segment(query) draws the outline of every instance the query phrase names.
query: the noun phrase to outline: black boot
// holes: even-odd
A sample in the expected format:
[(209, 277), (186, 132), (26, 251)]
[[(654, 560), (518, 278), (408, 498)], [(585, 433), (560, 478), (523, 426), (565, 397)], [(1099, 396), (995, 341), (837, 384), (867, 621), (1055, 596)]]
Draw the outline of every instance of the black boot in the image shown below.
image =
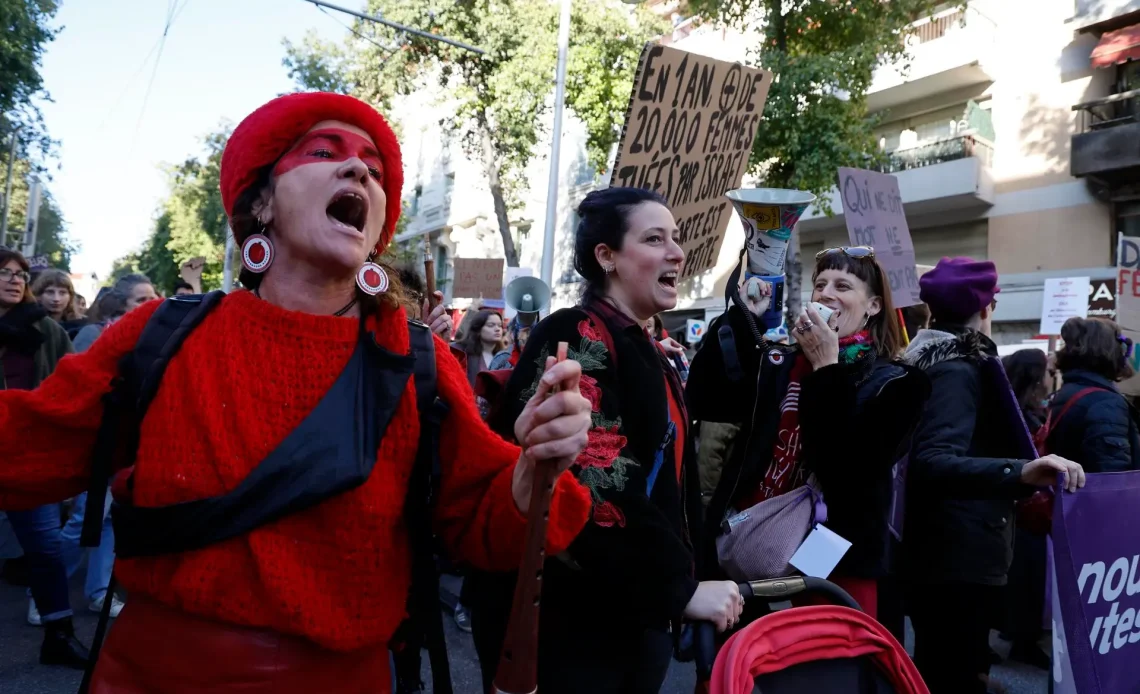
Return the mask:
[(86, 668), (90, 656), (87, 648), (76, 638), (71, 618), (67, 617), (62, 619), (44, 622), (45, 636), (41, 649), (40, 658), (40, 663), (46, 665), (62, 665), (82, 670)]

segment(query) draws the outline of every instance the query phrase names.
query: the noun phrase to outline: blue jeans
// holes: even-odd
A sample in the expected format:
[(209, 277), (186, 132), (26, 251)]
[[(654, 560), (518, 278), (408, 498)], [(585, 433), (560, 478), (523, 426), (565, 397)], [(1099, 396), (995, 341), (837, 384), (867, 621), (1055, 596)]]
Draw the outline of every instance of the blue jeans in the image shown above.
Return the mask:
[(106, 497), (106, 502), (102, 512), (102, 528), (100, 546), (93, 548), (80, 547), (80, 539), (86, 511), (87, 492), (75, 497), (71, 515), (61, 532), (62, 546), (62, 553), (68, 577), (73, 576), (81, 566), (84, 555), (87, 555), (88, 563), (84, 589), (88, 601), (94, 601), (105, 595), (110, 581), (115, 556), (114, 551), (114, 536), (109, 512), (111, 501), (110, 492)]
[(32, 596), (35, 600), (43, 621), (47, 622), (69, 617), (73, 614), (69, 602), (67, 573), (62, 558), (62, 546), (60, 528), (60, 504), (48, 504), (29, 511), (7, 511), (8, 518), (28, 560)]

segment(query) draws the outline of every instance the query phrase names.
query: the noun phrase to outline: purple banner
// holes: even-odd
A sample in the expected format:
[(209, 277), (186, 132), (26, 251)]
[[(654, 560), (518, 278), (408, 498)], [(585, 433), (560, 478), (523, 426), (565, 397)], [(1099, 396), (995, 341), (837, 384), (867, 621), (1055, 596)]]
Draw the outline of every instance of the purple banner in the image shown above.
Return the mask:
[(1140, 681), (1140, 534), (1131, 523), (1140, 507), (1140, 470), (1132, 472), (1088, 475), (1087, 487), (1071, 495), (1056, 488), (1052, 535), (1053, 543), (1054, 578), (1052, 587), (1054, 660), (1052, 673), (1055, 694), (1114, 694), (1139, 691)]

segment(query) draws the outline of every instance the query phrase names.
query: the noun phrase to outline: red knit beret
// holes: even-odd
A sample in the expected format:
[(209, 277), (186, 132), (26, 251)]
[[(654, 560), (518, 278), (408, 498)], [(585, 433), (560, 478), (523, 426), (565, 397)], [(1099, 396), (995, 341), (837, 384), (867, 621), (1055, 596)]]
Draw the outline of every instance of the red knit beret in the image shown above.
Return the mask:
[(255, 110), (238, 125), (229, 139), (221, 161), (220, 186), (224, 210), (232, 217), (234, 205), (241, 194), (257, 182), (258, 173), (265, 167), (274, 164), (294, 143), (319, 122), (333, 120), (348, 123), (364, 130), (376, 145), (383, 164), (383, 189), (387, 197), (385, 225), (376, 250), (381, 251), (391, 240), (401, 209), (403, 170), (400, 147), (395, 135), (385, 119), (371, 105), (350, 96), (318, 92), (285, 95), (272, 100)]

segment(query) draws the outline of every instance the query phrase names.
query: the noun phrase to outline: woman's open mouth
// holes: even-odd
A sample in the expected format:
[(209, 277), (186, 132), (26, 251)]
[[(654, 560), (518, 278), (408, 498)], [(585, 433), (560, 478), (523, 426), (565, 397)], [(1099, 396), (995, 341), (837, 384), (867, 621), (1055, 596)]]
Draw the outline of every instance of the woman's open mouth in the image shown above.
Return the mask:
[(345, 190), (336, 195), (326, 209), (327, 216), (335, 223), (343, 227), (362, 233), (368, 216), (368, 202), (362, 195), (350, 190)]
[(678, 271), (671, 271), (665, 273), (659, 277), (658, 282), (660, 285), (670, 291), (676, 291), (678, 276)]

